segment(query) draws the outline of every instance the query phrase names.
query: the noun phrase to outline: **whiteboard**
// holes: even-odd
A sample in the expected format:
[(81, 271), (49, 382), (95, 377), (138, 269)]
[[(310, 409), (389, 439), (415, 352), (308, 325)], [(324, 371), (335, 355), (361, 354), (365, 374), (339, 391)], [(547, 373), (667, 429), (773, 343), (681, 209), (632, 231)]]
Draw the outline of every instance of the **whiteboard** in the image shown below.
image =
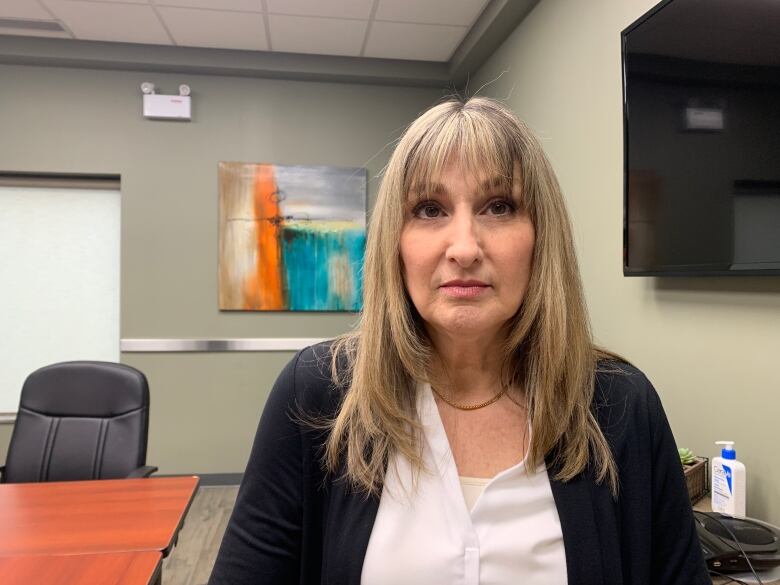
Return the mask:
[(0, 414), (15, 414), (18, 409), (21, 387), (28, 374), (41, 366), (68, 360), (119, 361), (120, 240), (120, 193), (114, 190), (16, 187), (0, 186), (0, 357)]

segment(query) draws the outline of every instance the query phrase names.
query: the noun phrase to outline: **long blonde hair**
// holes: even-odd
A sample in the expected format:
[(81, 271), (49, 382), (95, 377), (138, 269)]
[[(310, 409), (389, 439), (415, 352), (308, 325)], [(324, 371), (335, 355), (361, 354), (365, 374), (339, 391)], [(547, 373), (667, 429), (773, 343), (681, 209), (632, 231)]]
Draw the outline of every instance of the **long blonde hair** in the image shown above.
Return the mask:
[(617, 473), (613, 457), (591, 409), (596, 365), (601, 358), (614, 356), (593, 346), (568, 215), (558, 181), (539, 142), (525, 124), (499, 102), (478, 96), (467, 101), (452, 99), (430, 108), (412, 123), (401, 138), (386, 168), (369, 227), (364, 266), (364, 306), (357, 329), (335, 340), (331, 368), (334, 381), (346, 389), (341, 409), (331, 423), (323, 462), (331, 473), (341, 469), (352, 486), (369, 494), (380, 494), (387, 465), (395, 453), (403, 454), (417, 470), (422, 469), (421, 432), (415, 409), (416, 380), (429, 381), (432, 345), (404, 287), (398, 242), (404, 221), (403, 211), (409, 192), (434, 182), (454, 156), (464, 169), (500, 178), (510, 188), (514, 181), (522, 181), (522, 203), (534, 223), (536, 237), (530, 280), (522, 305), (510, 322), (503, 350), (502, 383), (522, 387), (533, 432), (528, 454), (529, 461), (538, 463), (552, 454), (558, 470), (555, 479), (568, 481), (591, 465), (599, 482), (607, 482), (613, 494), (617, 494)]

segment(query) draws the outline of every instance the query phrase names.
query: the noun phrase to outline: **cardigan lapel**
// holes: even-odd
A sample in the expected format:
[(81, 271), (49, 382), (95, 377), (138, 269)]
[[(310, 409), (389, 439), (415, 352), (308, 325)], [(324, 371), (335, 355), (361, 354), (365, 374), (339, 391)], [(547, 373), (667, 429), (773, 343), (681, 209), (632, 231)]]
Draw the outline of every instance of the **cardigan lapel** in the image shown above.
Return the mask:
[(379, 498), (359, 493), (345, 485), (345, 481), (339, 480), (332, 485), (328, 508), (328, 519), (326, 523), (323, 542), (324, 546), (322, 584), (335, 585), (360, 585), (364, 560), (379, 505)]
[(553, 467), (549, 468), (550, 484), (560, 520), (565, 550), (568, 579), (568, 585), (603, 585), (602, 554), (592, 498), (591, 483), (585, 475), (581, 474), (566, 483), (553, 479), (558, 471)]

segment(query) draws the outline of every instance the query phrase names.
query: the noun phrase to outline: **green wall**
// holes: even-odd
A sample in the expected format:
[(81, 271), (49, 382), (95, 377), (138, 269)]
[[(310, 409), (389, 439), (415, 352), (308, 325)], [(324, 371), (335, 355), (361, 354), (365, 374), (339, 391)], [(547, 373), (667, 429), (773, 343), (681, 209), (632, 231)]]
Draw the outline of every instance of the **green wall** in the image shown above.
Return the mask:
[(10, 437), (12, 430), (12, 425), (6, 424), (0, 424), (0, 466), (5, 460), (8, 444), (10, 441)]
[[(356, 321), (356, 314), (320, 313), (307, 314), (220, 312), (217, 305), (217, 161), (235, 161), (367, 167), (369, 179), (369, 202), (373, 202), (380, 172), (389, 157), (392, 142), (415, 116), (440, 97), (439, 90), (331, 83), (20, 66), (0, 66), (0, 171), (112, 173), (121, 175), (122, 220), (121, 337), (128, 338), (330, 337), (349, 329)], [(123, 354), (121, 360), (144, 371), (149, 378), (152, 398), (148, 461), (165, 473), (229, 473), (243, 471), (259, 416), (271, 384), (293, 352), (251, 353)], [(179, 83), (186, 82), (192, 87), (193, 123), (143, 120), (139, 85), (146, 80), (156, 83), (159, 93), (176, 93)], [(12, 427), (0, 424), (0, 462), (4, 458)]]
[(652, 0), (603, 0), (595, 3), (578, 0), (542, 0), (472, 79), (472, 87), (488, 84), (482, 93), (503, 99), (536, 131), (552, 161), (566, 195), (572, 215), (584, 284), (595, 335), (600, 343), (626, 356), (649, 375), (661, 396), (678, 443), (710, 458), (718, 454), (714, 440), (733, 440), (748, 473), (747, 513), (780, 525), (780, 474), (775, 442), (780, 399), (780, 369), (776, 363), (780, 344), (780, 277), (684, 278), (626, 278), (622, 276), (623, 168), (620, 32), (656, 3)]

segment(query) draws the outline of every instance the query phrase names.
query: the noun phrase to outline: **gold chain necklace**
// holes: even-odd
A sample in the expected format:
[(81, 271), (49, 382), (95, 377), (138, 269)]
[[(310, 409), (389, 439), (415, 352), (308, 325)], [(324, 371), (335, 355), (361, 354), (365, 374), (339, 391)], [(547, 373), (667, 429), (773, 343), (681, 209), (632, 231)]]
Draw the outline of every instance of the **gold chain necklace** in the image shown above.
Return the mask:
[(447, 404), (459, 410), (470, 411), (483, 408), (495, 402), (505, 394), (507, 393), (508, 387), (505, 387), (494, 396), (486, 401), (473, 405), (463, 405), (451, 401), (443, 395), (432, 386), (431, 387), (432, 391)]

